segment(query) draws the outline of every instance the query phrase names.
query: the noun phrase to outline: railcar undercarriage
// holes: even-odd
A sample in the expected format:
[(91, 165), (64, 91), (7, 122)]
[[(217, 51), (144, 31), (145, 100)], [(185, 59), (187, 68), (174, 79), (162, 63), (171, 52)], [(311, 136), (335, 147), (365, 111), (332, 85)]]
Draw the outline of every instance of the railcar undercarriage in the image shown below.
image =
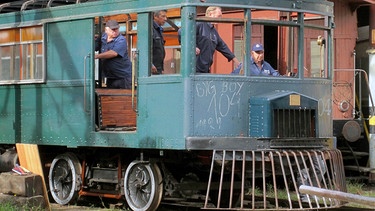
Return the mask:
[(341, 151), (328, 149), (300, 149), (294, 150), (274, 149), (272, 150), (222, 150), (181, 152), (183, 151), (165, 151), (158, 157), (150, 151), (147, 158), (142, 158), (146, 152), (139, 152), (141, 156), (137, 159), (131, 162), (125, 160), (121, 157), (125, 152), (120, 153), (110, 159), (101, 158), (101, 156), (96, 156), (96, 160), (81, 160), (84, 156), (70, 152), (57, 156), (52, 163), (49, 175), (49, 182), (51, 194), (58, 204), (71, 204), (81, 195), (98, 196), (110, 198), (124, 199), (129, 207), (134, 210), (156, 210), (160, 203), (179, 204), (185, 206), (201, 207), (205, 209), (246, 210), (310, 210), (336, 208), (341, 206), (342, 202), (332, 198), (320, 198), (310, 195), (299, 194), (299, 186), (304, 185), (346, 192), (346, 186)]

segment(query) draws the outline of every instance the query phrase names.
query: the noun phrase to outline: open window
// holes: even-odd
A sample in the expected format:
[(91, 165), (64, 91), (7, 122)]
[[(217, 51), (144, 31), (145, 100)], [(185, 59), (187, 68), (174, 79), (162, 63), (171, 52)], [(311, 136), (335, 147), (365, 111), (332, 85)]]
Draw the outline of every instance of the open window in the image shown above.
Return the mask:
[(164, 32), (165, 45), (165, 49), (166, 55), (164, 61), (164, 70), (163, 74), (180, 74), (180, 65), (181, 53), (181, 49), (180, 45), (178, 41), (178, 30), (181, 26), (180, 9), (177, 8), (173, 9), (167, 10), (167, 16), (168, 18), (166, 22), (163, 26)]
[[(265, 60), (269, 62), (273, 67), (279, 71), (281, 75), (296, 76), (303, 72), (303, 78), (326, 78), (329, 76), (327, 72), (327, 67), (329, 60), (326, 46), (326, 42), (329, 38), (329, 21), (320, 15), (316, 14), (289, 12), (285, 12), (270, 10), (254, 10), (252, 13), (252, 43), (259, 42), (264, 43), (265, 53)], [(304, 55), (299, 59), (298, 55)]]

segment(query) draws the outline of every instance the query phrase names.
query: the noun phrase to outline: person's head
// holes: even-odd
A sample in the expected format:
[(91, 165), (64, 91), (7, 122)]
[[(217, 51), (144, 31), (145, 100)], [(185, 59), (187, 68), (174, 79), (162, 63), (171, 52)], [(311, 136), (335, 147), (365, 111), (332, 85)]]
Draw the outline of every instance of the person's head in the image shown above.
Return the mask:
[(106, 23), (105, 31), (107, 34), (109, 38), (113, 38), (118, 36), (120, 34), (119, 25), (117, 21), (115, 20), (108, 20)]
[(251, 55), (254, 61), (255, 62), (257, 63), (263, 61), (264, 59), (264, 48), (262, 44), (258, 43), (257, 43), (252, 46), (252, 48)]
[(153, 14), (153, 19), (159, 26), (163, 26), (165, 23), (167, 19), (167, 10), (160, 10), (158, 11), (154, 11)]
[(206, 14), (205, 15), (206, 17), (221, 18), (222, 16), (222, 11), (221, 7), (211, 6), (212, 7), (208, 7), (206, 10)]

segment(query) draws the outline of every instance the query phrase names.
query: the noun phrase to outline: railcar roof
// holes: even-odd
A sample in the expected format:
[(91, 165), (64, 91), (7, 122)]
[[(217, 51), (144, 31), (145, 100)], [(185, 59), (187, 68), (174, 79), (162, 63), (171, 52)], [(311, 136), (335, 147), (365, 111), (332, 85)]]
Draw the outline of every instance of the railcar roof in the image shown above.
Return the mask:
[[(0, 13), (6, 13), (27, 10), (31, 10), (35, 9), (52, 7), (83, 3), (88, 2), (99, 1), (101, 0), (23, 0), (9, 1), (5, 0), (0, 3)], [(360, 6), (365, 5), (375, 4), (375, 0), (344, 0), (346, 1), (354, 7), (357, 8)], [(204, 2), (206, 1), (201, 1)]]
[(15, 1), (2, 1), (2, 3), (0, 3), (0, 13), (16, 12), (17, 11), (30, 10), (42, 8), (52, 7), (68, 5), (73, 4), (83, 3), (88, 2), (97, 1), (99, 0), (25, 0), (17, 0)]

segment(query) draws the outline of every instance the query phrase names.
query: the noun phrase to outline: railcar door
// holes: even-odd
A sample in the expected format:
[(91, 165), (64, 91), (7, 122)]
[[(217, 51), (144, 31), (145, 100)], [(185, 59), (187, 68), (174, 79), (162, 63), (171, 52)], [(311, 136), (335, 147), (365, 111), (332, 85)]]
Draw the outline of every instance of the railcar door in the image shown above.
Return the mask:
[[(45, 41), (46, 80), (42, 87), (35, 93), (39, 108), (34, 109), (42, 114), (37, 117), (40, 124), (38, 130), (40, 134), (42, 143), (59, 145), (76, 146), (83, 145), (85, 138), (89, 132), (93, 130), (93, 111), (92, 107), (93, 89), (94, 83), (92, 70), (94, 65), (92, 57), (94, 52), (94, 19), (84, 19), (80, 20), (66, 21), (47, 23), (44, 28), (45, 32), (44, 42)], [(31, 120), (22, 122), (27, 124), (33, 121), (35, 125), (36, 120)]]

